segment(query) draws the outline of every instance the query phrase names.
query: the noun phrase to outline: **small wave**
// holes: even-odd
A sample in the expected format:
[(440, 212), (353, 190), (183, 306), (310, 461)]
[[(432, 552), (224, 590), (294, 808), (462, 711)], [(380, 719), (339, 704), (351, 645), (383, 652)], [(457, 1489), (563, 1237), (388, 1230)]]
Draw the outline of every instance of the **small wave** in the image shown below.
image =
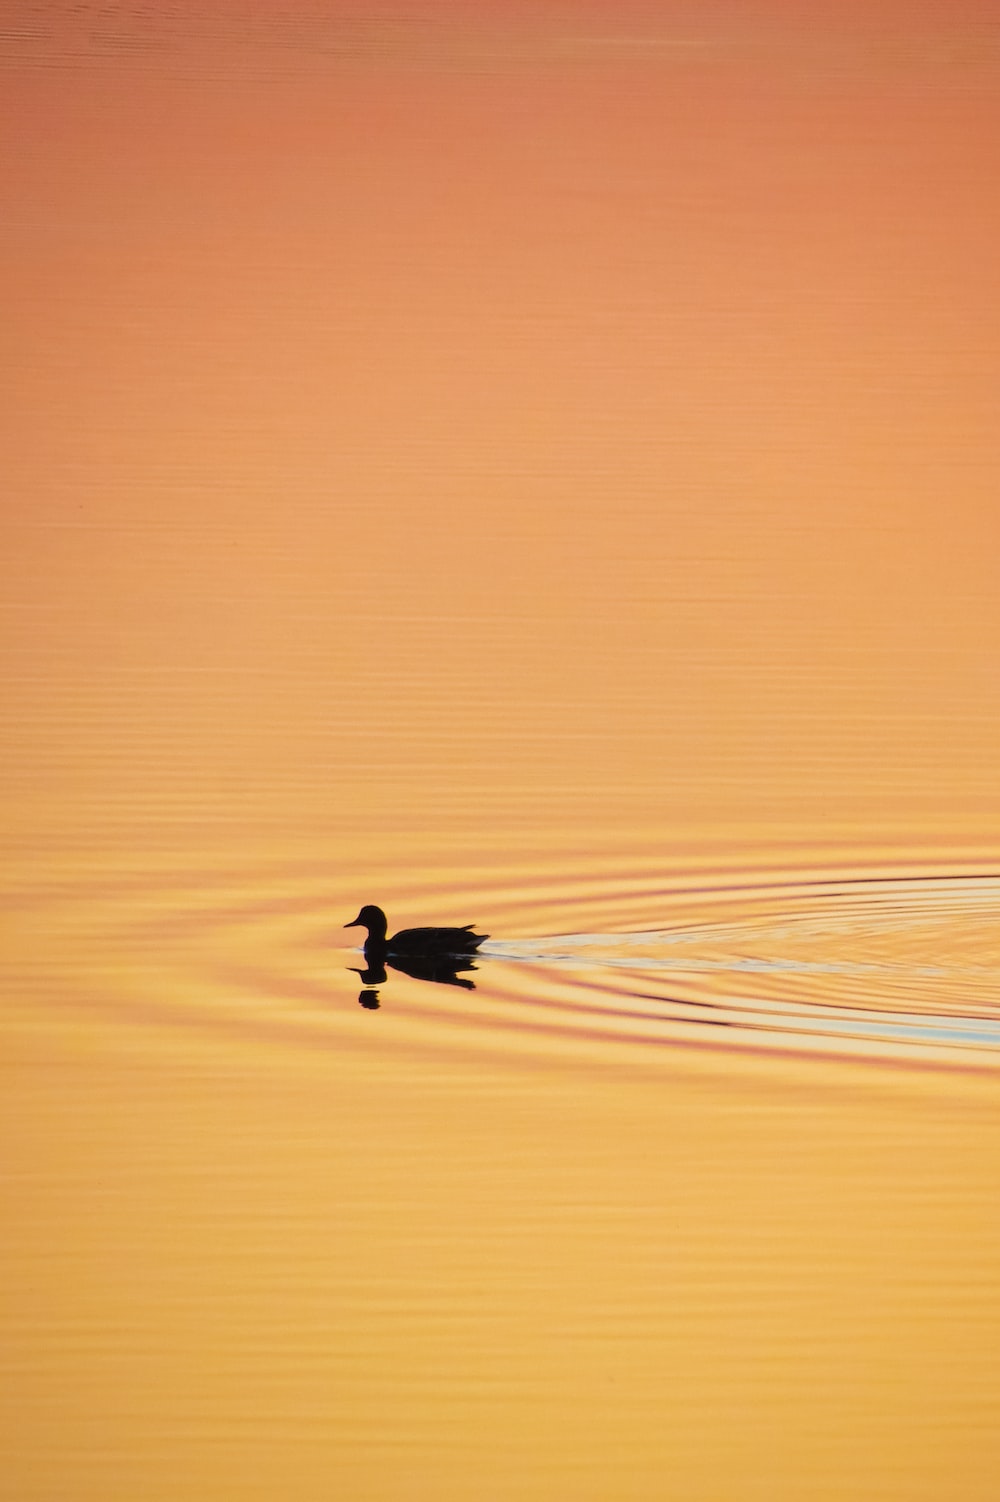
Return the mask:
[[(611, 1057), (619, 1044), (651, 1050), (653, 1045), (850, 1052), (854, 1057), (971, 1060), (993, 1069), (1000, 1060), (1000, 877), (992, 869), (960, 869), (959, 856), (935, 868), (894, 858), (887, 870), (859, 857), (847, 871), (713, 859), (697, 865), (609, 850), (586, 858), (423, 853), (420, 859), (343, 872), (314, 852), (287, 859), (208, 861), (199, 869), (151, 868), (62, 875), (17, 891), (24, 955), (22, 995), (42, 998), (51, 991), (61, 1024), (66, 999), (105, 1018), (154, 1020), (199, 1033), (242, 1029), (243, 1035), (380, 1048), (396, 1046), (496, 1048), (557, 1057), (585, 1043)], [(377, 987), (360, 979), (364, 961), (341, 926), (362, 901), (381, 897), (395, 926), (470, 919), (492, 933), (460, 987), (391, 971)], [(384, 1027), (369, 1016), (377, 990)], [(44, 938), (50, 980), (38, 960)]]
[[(508, 975), (496, 983), (527, 1004), (545, 1005), (546, 995), (558, 991), (564, 1008), (575, 992), (578, 1025), (584, 1026), (599, 994), (602, 1026), (606, 1024), (608, 998), (635, 999), (635, 977), (644, 978), (645, 1020), (666, 1025), (683, 1021), (693, 1007), (712, 1012), (715, 1023), (757, 1035), (766, 1030), (776, 1046), (788, 1039), (837, 1039), (863, 1047), (866, 1040), (918, 1048), (930, 1046), (1000, 1050), (1000, 877), (948, 875), (743, 885), (711, 896), (712, 921), (675, 921), (657, 929), (618, 933), (579, 932), (521, 941), (490, 941), (482, 955)], [(688, 909), (689, 893), (671, 897), (674, 907)]]

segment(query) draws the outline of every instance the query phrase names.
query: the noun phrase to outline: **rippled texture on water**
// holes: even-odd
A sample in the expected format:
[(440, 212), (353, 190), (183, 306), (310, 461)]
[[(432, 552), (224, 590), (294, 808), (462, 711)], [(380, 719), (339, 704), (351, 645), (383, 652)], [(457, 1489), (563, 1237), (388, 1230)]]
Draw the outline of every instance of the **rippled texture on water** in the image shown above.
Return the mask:
[[(936, 10), (881, 2), (803, 18), (794, 5), (400, 4), (345, 12), (305, 1), (289, 7), (210, 4), (193, 11), (54, 5), (0, 22), (0, 77), (9, 146), (0, 252), (9, 299), (4, 350), (3, 769), (4, 1245), (5, 1498), (551, 1499), (992, 1502), (996, 1494), (1000, 1116), (1000, 597), (997, 590), (998, 64), (996, 28), (972, 0)], [(365, 901), (384, 905), (392, 928), (473, 921), (490, 936), (469, 969), (379, 976), (342, 926)]]
[[(557, 1060), (563, 1047), (589, 1040), (612, 1062), (618, 1045), (688, 1045), (725, 1050), (792, 1049), (986, 1068), (1000, 1043), (1000, 877), (968, 853), (949, 870), (882, 852), (882, 870), (872, 864), (873, 851), (856, 852), (869, 863), (844, 873), (795, 865), (794, 851), (771, 850), (769, 867), (733, 846), (672, 864), (635, 836), (627, 859), (609, 848), (600, 858), (577, 851), (518, 859), (503, 847), (477, 855), (423, 840), (426, 869), (405, 868), (401, 851), (391, 866), (357, 862), (348, 879), (319, 854), (276, 865), (267, 858), (221, 871), (139, 870), (108, 860), (98, 881), (91, 874), (9, 893), (31, 965), (40, 931), (49, 930), (49, 966), (65, 944), (71, 971), (79, 972), (86, 945), (98, 958), (103, 1010), (128, 1020), (136, 986), (187, 1025), (214, 1030), (243, 1020), (270, 1029), (283, 1019), (294, 1042), (289, 1002), (306, 1004), (298, 1020), (333, 1037), (345, 1026), (356, 1037), (358, 1022), (346, 1005), (365, 966), (354, 933), (338, 933), (337, 911), (357, 906), (356, 891), (393, 892), (395, 909), (428, 917), (463, 902), (497, 927), (457, 979), (457, 995), (394, 967), (365, 997), (371, 1011), (384, 989), (388, 1005), (425, 1020), (420, 1045), (432, 1049), (459, 1038), (469, 1046), (526, 1045), (533, 1033), (543, 1033)], [(220, 1015), (203, 1004), (217, 990), (240, 996), (241, 1010)], [(465, 990), (482, 991), (473, 1006)], [(116, 960), (104, 974), (108, 948)], [(455, 985), (446, 965), (440, 979)]]
[[(808, 873), (792, 852), (719, 846), (672, 862), (633, 839), (629, 853), (527, 855), (421, 841), (380, 864), (356, 846), (348, 871), (303, 844), (286, 860), (239, 848), (200, 867), (121, 854), (12, 882), (7, 905), (18, 920), (7, 1024), (12, 1064), (7, 1091), (19, 1210), (4, 1257), (16, 1296), (6, 1363), (23, 1421), (19, 1494), (120, 1495), (152, 1471), (169, 1478), (179, 1445), (199, 1493), (321, 1496), (330, 1476), (353, 1495), (392, 1498), (418, 1469), (439, 1495), (460, 1498), (489, 1471), (485, 1495), (658, 1495), (662, 1475), (680, 1475), (685, 1495), (793, 1496), (807, 1476), (818, 1497), (912, 1491), (918, 1455), (923, 1496), (989, 1495), (995, 1353), (997, 881), (965, 851), (962, 871), (924, 863)], [(360, 955), (336, 929), (360, 891), (376, 891), (408, 920), (474, 912), (496, 930), (476, 963), (474, 992), (389, 971), (376, 1012), (358, 1005)], [(727, 1441), (706, 1470), (704, 1451), (723, 1413)]]

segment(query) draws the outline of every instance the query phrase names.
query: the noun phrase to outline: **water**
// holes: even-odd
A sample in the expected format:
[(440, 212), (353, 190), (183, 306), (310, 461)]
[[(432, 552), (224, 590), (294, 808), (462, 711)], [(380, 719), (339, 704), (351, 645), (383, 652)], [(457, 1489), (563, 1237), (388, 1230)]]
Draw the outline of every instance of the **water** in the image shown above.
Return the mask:
[[(850, 876), (727, 847), (671, 863), (636, 840), (627, 853), (478, 851), (425, 838), (426, 863), (331, 860), (328, 852), (230, 851), (227, 862), (108, 854), (17, 885), (6, 1021), (12, 1219), (3, 1260), (13, 1298), (5, 1363), (22, 1421), (17, 1495), (122, 1495), (144, 1475), (173, 1488), (178, 1451), (197, 1493), (320, 1496), (331, 1479), (354, 1496), (389, 1497), (419, 1480), (444, 1495), (655, 1494), (666, 1475), (679, 1494), (792, 1495), (808, 1476), (818, 1495), (907, 1493), (920, 1466), (920, 1496), (946, 1496), (957, 1470), (971, 1495), (988, 1495), (996, 1341), (997, 877), (965, 860), (852, 869)], [(464, 989), (388, 972), (377, 1010), (358, 1004), (362, 958), (340, 926), (373, 891), (403, 920), (476, 915), (493, 930)]]
[[(198, 21), (54, 9), (0, 35), (4, 90), (18, 121), (0, 251), (12, 297), (5, 364), (3, 973), (6, 1177), (3, 1375), (9, 1424), (0, 1494), (11, 1499), (173, 1497), (405, 1498), (985, 1499), (995, 1495), (1000, 1016), (995, 359), (996, 51), (970, 6), (916, 19), (886, 7), (804, 32), (774, 9), (651, 15), (648, 7), (490, 8), (464, 20), (405, 3), (387, 20), (208, 12)], [(351, 919), (364, 901), (385, 907), (391, 927), (472, 922), (490, 935), (459, 986), (389, 972), (367, 985)]]

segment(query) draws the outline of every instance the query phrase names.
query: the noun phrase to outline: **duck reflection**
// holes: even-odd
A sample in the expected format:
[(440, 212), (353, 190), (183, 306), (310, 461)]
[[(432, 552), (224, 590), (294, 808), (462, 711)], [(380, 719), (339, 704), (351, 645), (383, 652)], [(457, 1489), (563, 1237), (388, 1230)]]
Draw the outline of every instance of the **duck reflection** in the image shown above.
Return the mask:
[(386, 965), (413, 978), (440, 984), (454, 985), (467, 990), (475, 990), (475, 983), (460, 972), (474, 971), (477, 967), (466, 957), (439, 956), (434, 958), (413, 956), (387, 955), (382, 962), (369, 963), (367, 967), (347, 967), (359, 976), (364, 987), (359, 996), (359, 1004), (372, 1011), (381, 1005), (377, 988), (387, 982)]

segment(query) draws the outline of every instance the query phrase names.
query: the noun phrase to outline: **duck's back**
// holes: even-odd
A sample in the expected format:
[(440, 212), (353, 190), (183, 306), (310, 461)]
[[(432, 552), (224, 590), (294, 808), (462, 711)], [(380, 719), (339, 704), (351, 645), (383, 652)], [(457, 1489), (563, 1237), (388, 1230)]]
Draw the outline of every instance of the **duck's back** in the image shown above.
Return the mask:
[(402, 930), (388, 940), (388, 952), (413, 955), (460, 955), (474, 952), (489, 935), (473, 933), (474, 923), (460, 927), (427, 927)]

